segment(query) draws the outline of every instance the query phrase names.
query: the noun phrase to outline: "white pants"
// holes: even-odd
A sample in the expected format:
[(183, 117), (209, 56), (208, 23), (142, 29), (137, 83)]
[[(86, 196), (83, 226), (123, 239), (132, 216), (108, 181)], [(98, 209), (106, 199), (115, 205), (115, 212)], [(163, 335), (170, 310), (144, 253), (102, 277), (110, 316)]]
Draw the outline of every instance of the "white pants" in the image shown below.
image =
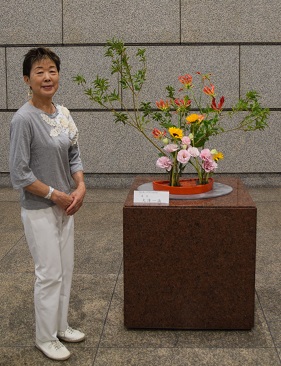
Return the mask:
[(69, 302), (74, 262), (74, 221), (73, 216), (67, 216), (63, 210), (58, 206), (54, 206), (46, 209), (32, 210), (21, 209), (21, 216), (24, 227), (26, 239), (35, 264), (35, 270), (36, 280), (34, 290), (34, 296), (36, 323), (36, 338), (42, 342), (50, 341), (57, 339), (57, 331), (65, 331), (68, 325), (67, 320)]

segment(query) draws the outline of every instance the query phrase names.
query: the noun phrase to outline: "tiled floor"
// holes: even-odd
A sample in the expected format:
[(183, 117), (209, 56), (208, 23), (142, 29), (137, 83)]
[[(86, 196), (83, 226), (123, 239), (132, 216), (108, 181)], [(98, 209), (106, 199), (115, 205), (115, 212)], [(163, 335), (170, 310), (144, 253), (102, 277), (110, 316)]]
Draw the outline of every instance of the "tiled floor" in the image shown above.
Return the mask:
[[(81, 328), (88, 335), (84, 343), (67, 345), (73, 355), (63, 365), (88, 366), (124, 366), (128, 365), (147, 366), (168, 366), (186, 365), (229, 366), (233, 365), (246, 366), (252, 365), (271, 366), (281, 365), (281, 249), (281, 188), (248, 188), (258, 208), (256, 293), (255, 327), (250, 331), (211, 331), (127, 330), (123, 325), (122, 226), (122, 208), (128, 189), (88, 190), (85, 204), (76, 217), (76, 258), (69, 319), (72, 326)], [(46, 365), (61, 364), (48, 359), (34, 347), (34, 331), (33, 288), (34, 278), (33, 263), (26, 244), (20, 219), (20, 210), (17, 193), (8, 188), (1, 188), (0, 193), (0, 282), (0, 332), (1, 336), (0, 351), (0, 366)]]

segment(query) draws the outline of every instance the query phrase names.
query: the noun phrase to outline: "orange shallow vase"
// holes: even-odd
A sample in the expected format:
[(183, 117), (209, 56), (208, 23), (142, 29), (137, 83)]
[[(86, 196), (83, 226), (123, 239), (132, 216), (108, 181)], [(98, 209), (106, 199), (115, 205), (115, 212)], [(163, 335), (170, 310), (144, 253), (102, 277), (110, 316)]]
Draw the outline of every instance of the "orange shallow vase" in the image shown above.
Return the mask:
[(169, 181), (165, 180), (159, 181), (153, 181), (153, 189), (157, 191), (169, 191), (170, 194), (179, 195), (189, 195), (205, 193), (213, 189), (213, 178), (209, 178), (207, 184), (198, 184), (198, 180), (197, 178), (193, 178), (191, 179), (184, 179), (180, 180), (180, 186), (171, 186), (169, 185)]

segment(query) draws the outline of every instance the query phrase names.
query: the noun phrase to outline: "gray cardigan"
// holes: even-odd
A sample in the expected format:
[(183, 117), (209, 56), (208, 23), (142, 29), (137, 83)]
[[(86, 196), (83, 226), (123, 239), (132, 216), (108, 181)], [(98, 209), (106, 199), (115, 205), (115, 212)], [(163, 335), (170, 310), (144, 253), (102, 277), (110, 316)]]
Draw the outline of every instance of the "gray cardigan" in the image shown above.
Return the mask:
[(69, 194), (71, 189), (71, 177), (75, 172), (83, 170), (78, 144), (78, 131), (67, 108), (56, 104), (56, 112), (50, 115), (33, 106), (27, 102), (15, 113), (11, 122), (10, 137), (10, 156), (9, 160), (11, 181), (14, 188), (20, 190), (21, 196), (21, 206), (27, 209), (40, 209), (49, 207), (55, 204), (51, 201), (46, 199), (32, 194), (24, 190), (24, 187), (33, 183), (38, 179), (42, 182), (59, 190)]

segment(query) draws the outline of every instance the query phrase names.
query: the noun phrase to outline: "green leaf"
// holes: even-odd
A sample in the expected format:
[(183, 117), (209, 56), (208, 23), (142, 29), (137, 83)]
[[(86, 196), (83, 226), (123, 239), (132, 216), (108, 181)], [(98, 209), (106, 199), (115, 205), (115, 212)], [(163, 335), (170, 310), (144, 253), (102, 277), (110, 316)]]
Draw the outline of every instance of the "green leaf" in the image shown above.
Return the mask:
[(128, 119), (128, 118), (127, 114), (122, 112), (118, 112), (114, 111), (115, 123), (119, 123), (120, 122), (124, 124), (125, 125)]
[(81, 75), (76, 75), (78, 76), (73, 77), (74, 82), (75, 82), (79, 85), (87, 84), (86, 83), (86, 82), (85, 78)]
[(138, 56), (141, 62), (145, 62), (146, 60), (146, 55), (145, 57), (146, 49), (138, 49), (136, 54), (137, 58)]
[(166, 89), (168, 91), (168, 95), (166, 95), (170, 98), (175, 99), (175, 89), (171, 86), (167, 86)]

